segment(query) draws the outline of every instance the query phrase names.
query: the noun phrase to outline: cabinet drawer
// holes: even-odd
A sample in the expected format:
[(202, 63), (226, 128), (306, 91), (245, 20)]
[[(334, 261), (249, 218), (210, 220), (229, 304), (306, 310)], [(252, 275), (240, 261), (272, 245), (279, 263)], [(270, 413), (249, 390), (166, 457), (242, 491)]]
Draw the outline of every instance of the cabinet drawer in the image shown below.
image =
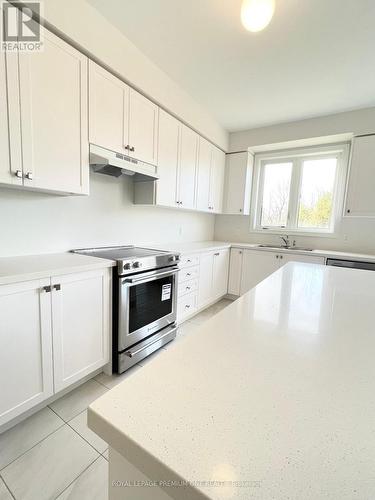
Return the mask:
[(185, 281), (183, 282), (178, 284), (178, 297), (180, 297), (186, 294), (194, 292), (198, 289), (198, 280), (196, 279), (194, 280)]
[(197, 308), (197, 294), (195, 292), (185, 295), (178, 300), (177, 311), (177, 320), (180, 321), (185, 317), (192, 314)]
[(195, 279), (197, 279), (199, 275), (199, 266), (193, 266), (195, 267), (191, 267), (183, 269), (179, 272), (179, 283), (190, 280)]
[(181, 255), (180, 260), (179, 266), (181, 269), (187, 267), (195, 266), (199, 265), (199, 255), (195, 254), (190, 254), (192, 255)]

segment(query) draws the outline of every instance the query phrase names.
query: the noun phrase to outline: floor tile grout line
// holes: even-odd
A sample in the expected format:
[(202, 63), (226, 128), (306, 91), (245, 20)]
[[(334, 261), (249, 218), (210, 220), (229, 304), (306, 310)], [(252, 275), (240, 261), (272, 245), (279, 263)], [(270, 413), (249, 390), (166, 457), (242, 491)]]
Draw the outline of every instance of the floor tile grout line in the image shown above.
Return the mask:
[[(99, 455), (103, 454), (97, 450), (89, 441), (85, 438), (75, 429), (67, 422), (66, 424), (81, 438), (88, 444), (89, 444), (91, 448), (93, 448)], [(86, 410), (88, 409), (84, 410), (83, 411), (88, 411)], [(77, 416), (80, 415), (79, 413)], [(80, 412), (82, 413), (84, 412)], [(74, 416), (73, 418), (75, 418)], [(71, 420), (73, 420), (72, 418)]]
[(39, 441), (25, 451), (6, 465), (0, 469), (0, 475), (3, 479), (5, 483), (5, 481), (1, 473), (5, 469), (34, 448), (63, 427), (63, 426), (67, 424), (64, 420), (59, 417), (62, 421), (61, 425), (60, 425), (55, 429), (44, 437)]
[(52, 500), (57, 500), (60, 495), (65, 491), (83, 474), (101, 457), (101, 454), (98, 454), (98, 455), (93, 461), (89, 463), (89, 465), (79, 473), (79, 475), (74, 478), (74, 479), (58, 494), (59, 495)]
[(12, 490), (11, 492), (10, 488), (1, 474), (0, 472), (0, 476), (5, 486), (12, 498), (12, 499), (16, 500), (15, 495), (14, 497)]

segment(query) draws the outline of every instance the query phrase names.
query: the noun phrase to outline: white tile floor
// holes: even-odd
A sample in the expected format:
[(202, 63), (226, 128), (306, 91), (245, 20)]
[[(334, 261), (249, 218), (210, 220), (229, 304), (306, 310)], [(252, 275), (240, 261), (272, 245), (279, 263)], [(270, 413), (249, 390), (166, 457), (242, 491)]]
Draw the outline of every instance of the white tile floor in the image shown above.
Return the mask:
[[(107, 444), (86, 426), (87, 406), (101, 395), (152, 361), (156, 353), (120, 376), (108, 376), (102, 373), (35, 414), (8, 431), (0, 435), (0, 500), (105, 500), (109, 497), (107, 493), (108, 473), (108, 451)], [(173, 344), (194, 331), (197, 327), (229, 304), (229, 300), (222, 300), (181, 325), (178, 336)]]

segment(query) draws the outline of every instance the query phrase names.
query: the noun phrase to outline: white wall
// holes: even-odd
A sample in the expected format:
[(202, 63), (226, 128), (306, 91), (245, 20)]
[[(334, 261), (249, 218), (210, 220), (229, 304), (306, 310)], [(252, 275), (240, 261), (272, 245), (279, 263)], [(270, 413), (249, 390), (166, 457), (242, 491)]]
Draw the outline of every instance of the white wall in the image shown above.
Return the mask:
[(179, 118), (223, 149), (227, 151), (228, 143), (228, 134), (200, 105), (149, 59), (128, 39), (110, 23), (95, 9), (84, 0), (50, 0), (42, 2), (43, 18), (64, 36), (73, 41), (92, 55), (94, 59), (106, 66), (136, 88)]
[[(230, 134), (230, 151), (244, 150), (252, 146), (276, 143), (344, 133), (353, 133), (357, 135), (369, 133), (375, 133), (375, 107), (351, 112), (338, 114), (317, 118), (234, 133)], [(337, 237), (296, 237), (297, 244), (316, 248), (355, 251), (375, 254), (375, 219), (357, 218), (344, 217), (340, 225)], [(250, 232), (250, 216), (216, 216), (215, 227), (215, 239), (238, 242), (263, 243), (279, 243), (278, 236)]]
[(104, 246), (120, 244), (141, 244), (164, 243), (182, 241), (200, 241), (213, 239), (214, 223), (214, 215), (171, 209), (137, 206), (132, 204), (133, 196), (133, 180), (125, 178), (121, 180), (99, 174), (91, 174), (90, 179), (91, 194), (87, 197), (63, 197), (11, 189), (0, 189), (0, 256), (10, 256), (58, 252), (76, 248), (95, 246)]

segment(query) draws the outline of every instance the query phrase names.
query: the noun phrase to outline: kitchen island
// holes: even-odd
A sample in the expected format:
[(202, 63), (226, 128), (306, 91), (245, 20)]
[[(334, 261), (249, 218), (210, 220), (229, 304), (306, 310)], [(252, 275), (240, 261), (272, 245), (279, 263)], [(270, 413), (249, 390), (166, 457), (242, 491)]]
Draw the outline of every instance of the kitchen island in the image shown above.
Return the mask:
[(375, 497), (375, 400), (373, 386), (375, 378), (375, 272), (297, 263), (289, 263), (202, 325), (191, 335), (178, 340), (152, 362), (94, 402), (88, 412), (89, 426), (110, 444), (110, 499), (153, 500), (173, 499), (180, 500), (223, 499), (290, 500), (369, 500)]

